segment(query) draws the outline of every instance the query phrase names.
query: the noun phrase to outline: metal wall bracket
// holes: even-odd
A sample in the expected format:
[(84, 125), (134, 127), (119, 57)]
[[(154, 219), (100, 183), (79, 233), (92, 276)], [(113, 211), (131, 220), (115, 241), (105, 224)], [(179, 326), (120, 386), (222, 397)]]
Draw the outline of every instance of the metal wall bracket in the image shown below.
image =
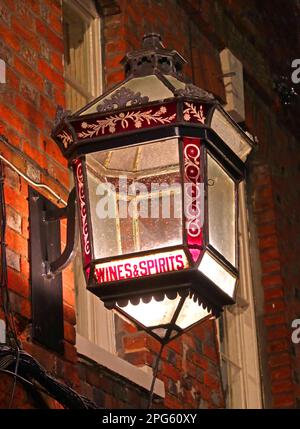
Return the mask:
[[(31, 188), (29, 189), (30, 231), (30, 248), (32, 315), (32, 335), (33, 339), (53, 350), (63, 354), (63, 342), (64, 335), (63, 314), (62, 281), (61, 271), (70, 263), (75, 252), (75, 246), (77, 243), (77, 232), (75, 216), (75, 187), (70, 193), (67, 207), (62, 209), (58, 208), (43, 196)], [(62, 253), (61, 249), (60, 220), (67, 217), (67, 245)]]
[(63, 252), (59, 256), (56, 260), (52, 261), (50, 257), (45, 260), (46, 275), (49, 277), (52, 277), (56, 275), (60, 272), (67, 267), (74, 257), (77, 243), (78, 239), (78, 230), (76, 227), (76, 191), (74, 187), (69, 195), (67, 207), (63, 208), (58, 208), (46, 210), (44, 214), (43, 222), (46, 224), (53, 222), (57, 222), (63, 219), (67, 218), (67, 229), (66, 246)]

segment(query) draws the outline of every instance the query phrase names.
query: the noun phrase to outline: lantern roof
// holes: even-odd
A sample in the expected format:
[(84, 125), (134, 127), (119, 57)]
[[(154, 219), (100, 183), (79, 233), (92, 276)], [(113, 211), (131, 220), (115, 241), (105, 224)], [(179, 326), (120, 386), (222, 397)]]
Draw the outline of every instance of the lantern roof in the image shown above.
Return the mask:
[(186, 83), (183, 79), (182, 70), (186, 60), (175, 50), (166, 49), (162, 44), (160, 35), (152, 33), (144, 36), (141, 49), (127, 53), (120, 63), (123, 64), (125, 73), (125, 80), (112, 88), (75, 113), (73, 115), (84, 115), (88, 114), (109, 112), (129, 107), (141, 106), (153, 102), (164, 101), (168, 99), (180, 96), (187, 96), (198, 100), (213, 102), (214, 96), (208, 92), (190, 83)]
[[(85, 153), (106, 149), (111, 145), (115, 147), (115, 143), (110, 143), (108, 139), (118, 137), (117, 145), (122, 146), (135, 144), (146, 136), (147, 131), (157, 131), (162, 139), (164, 135), (177, 136), (178, 132), (178, 126), (197, 128), (199, 133), (205, 138), (212, 132), (218, 136), (220, 145), (225, 145), (225, 152), (229, 150), (228, 158), (235, 158), (235, 164), (239, 163), (244, 164), (248, 155), (251, 151), (254, 143), (239, 125), (231, 118), (217, 99), (210, 93), (190, 83), (184, 81), (182, 73), (183, 66), (186, 62), (182, 56), (175, 50), (166, 49), (162, 44), (160, 36), (152, 33), (143, 37), (142, 49), (127, 53), (121, 62), (125, 71), (125, 79), (115, 86), (74, 113), (58, 108), (52, 135), (66, 158), (71, 162), (73, 158)], [(130, 141), (126, 141), (126, 135), (130, 137)], [(152, 134), (151, 139), (157, 139)], [(124, 137), (122, 143), (119, 137)]]

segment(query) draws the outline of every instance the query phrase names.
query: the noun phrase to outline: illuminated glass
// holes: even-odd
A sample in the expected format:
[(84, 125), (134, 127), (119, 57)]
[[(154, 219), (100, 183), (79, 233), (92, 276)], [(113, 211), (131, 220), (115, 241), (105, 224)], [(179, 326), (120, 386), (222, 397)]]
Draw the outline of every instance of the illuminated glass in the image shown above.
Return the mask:
[(109, 151), (103, 151), (86, 155), (86, 162), (89, 202), (91, 215), (95, 257), (97, 259), (172, 246), (182, 244), (182, 197), (179, 158), (178, 139), (170, 139), (151, 143)]
[(242, 161), (246, 161), (247, 157), (251, 151), (252, 147), (243, 131), (239, 132), (238, 128), (234, 127), (232, 123), (226, 115), (219, 109), (215, 109), (212, 118), (211, 123), (211, 127), (220, 137), (233, 151)]
[(131, 317), (137, 320), (141, 323), (147, 328), (156, 326), (162, 324), (167, 324), (171, 322), (172, 318), (180, 300), (180, 296), (178, 296), (172, 300), (166, 297), (165, 297), (163, 301), (156, 301), (153, 297), (149, 303), (140, 302), (137, 306), (130, 303), (121, 309)]
[[(173, 319), (176, 310), (180, 304), (181, 296), (177, 295), (176, 299), (170, 299), (166, 297), (161, 301), (156, 301), (153, 297), (147, 304), (141, 301), (136, 305), (129, 303), (125, 307), (116, 306), (119, 308), (127, 315), (143, 324), (146, 328), (150, 328), (160, 326), (159, 328), (153, 329), (154, 333), (161, 337), (165, 336), (168, 328), (159, 325), (169, 325), (172, 321), (174, 327), (185, 329), (193, 325), (201, 320), (210, 316), (210, 313), (190, 297), (186, 297), (182, 307), (177, 318)], [(171, 333), (171, 337), (177, 334), (179, 332), (175, 330)]]
[(185, 301), (177, 319), (176, 323), (181, 329), (185, 329), (190, 326), (207, 317), (210, 313), (205, 309), (198, 302), (193, 300), (193, 298), (188, 297)]
[(214, 283), (225, 293), (231, 297), (233, 297), (235, 288), (236, 281), (236, 277), (231, 274), (214, 258), (206, 251), (203, 257), (199, 266), (199, 270)]
[(208, 154), (208, 210), (209, 232), (209, 241), (212, 246), (233, 265), (236, 266), (236, 256), (235, 254), (236, 242), (235, 189), (235, 183), (220, 165)]

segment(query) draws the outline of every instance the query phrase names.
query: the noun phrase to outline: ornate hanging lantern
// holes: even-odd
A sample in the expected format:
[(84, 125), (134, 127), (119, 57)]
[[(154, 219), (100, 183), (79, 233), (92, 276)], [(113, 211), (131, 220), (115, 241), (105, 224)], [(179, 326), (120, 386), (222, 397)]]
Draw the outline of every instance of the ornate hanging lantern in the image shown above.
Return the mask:
[(243, 178), (245, 161), (252, 148), (252, 142), (239, 126), (235, 123), (211, 94), (182, 80), (182, 68), (185, 61), (176, 51), (165, 49), (158, 35), (151, 34), (144, 37), (142, 49), (126, 55), (123, 61), (126, 75), (125, 80), (75, 113), (63, 115), (53, 131), (52, 136), (73, 169), (77, 192), (77, 202), (79, 213), (83, 264), (88, 290), (97, 295), (107, 307), (119, 311), (164, 343), (205, 318), (218, 317), (224, 305), (233, 304), (238, 276), (237, 201), (237, 185)]

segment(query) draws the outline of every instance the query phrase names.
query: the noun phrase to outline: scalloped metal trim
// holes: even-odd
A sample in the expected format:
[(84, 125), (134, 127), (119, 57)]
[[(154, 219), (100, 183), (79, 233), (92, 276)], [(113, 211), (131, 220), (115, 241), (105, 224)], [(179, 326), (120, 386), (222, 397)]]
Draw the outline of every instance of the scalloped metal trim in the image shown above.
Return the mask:
[(137, 305), (142, 302), (147, 304), (153, 298), (158, 302), (163, 301), (166, 297), (171, 300), (176, 299), (177, 295), (180, 295), (181, 297), (190, 298), (195, 302), (196, 302), (209, 312), (213, 315), (217, 317), (220, 315), (220, 309), (211, 305), (208, 300), (195, 291), (187, 288), (180, 290), (175, 290), (161, 291), (154, 293), (150, 294), (146, 294), (142, 296), (136, 296), (125, 298), (117, 299), (114, 304), (108, 304), (111, 309), (114, 305), (118, 305), (121, 309), (125, 307), (129, 302), (133, 305)]

